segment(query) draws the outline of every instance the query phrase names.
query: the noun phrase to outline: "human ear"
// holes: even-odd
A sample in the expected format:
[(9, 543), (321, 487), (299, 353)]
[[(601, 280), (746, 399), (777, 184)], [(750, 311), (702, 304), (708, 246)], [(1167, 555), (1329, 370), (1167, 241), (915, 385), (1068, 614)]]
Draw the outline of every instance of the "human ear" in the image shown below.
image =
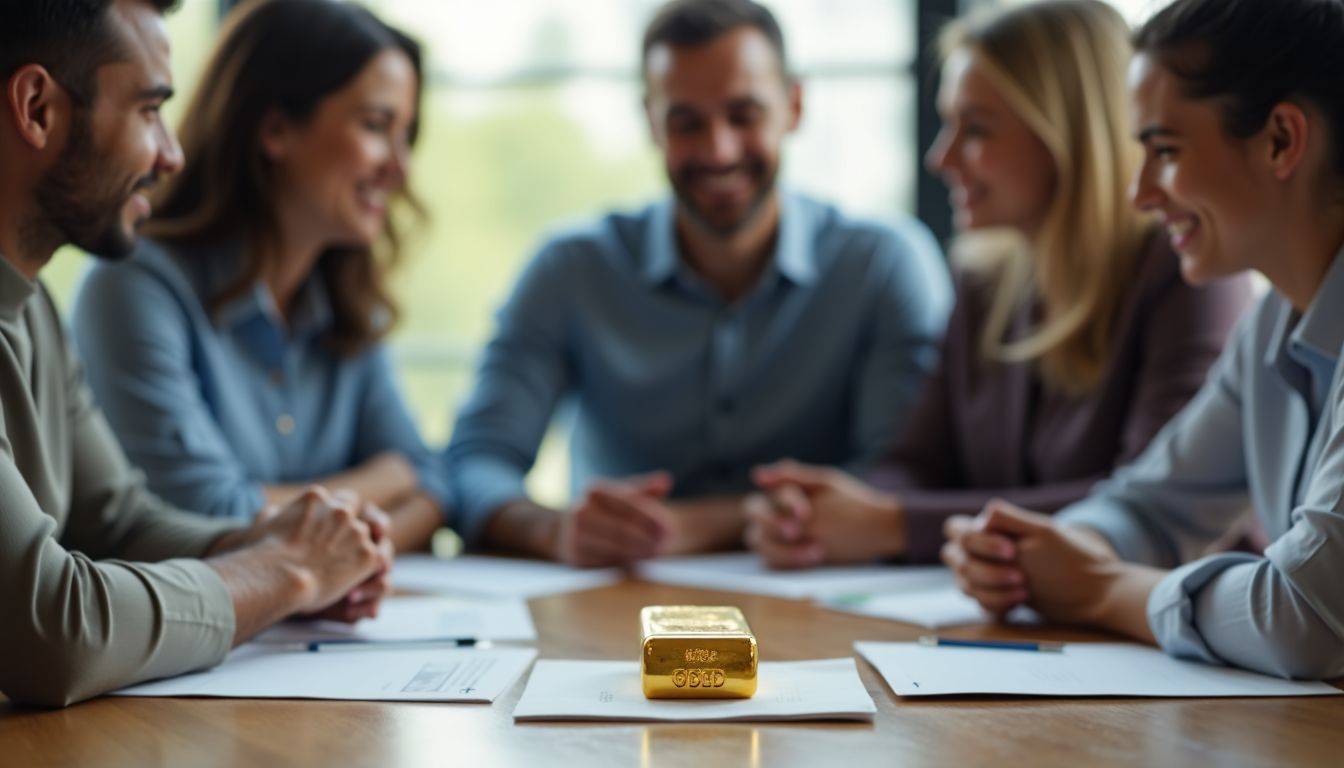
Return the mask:
[(294, 130), (291, 122), (276, 109), (272, 109), (261, 119), (259, 131), (259, 142), (263, 155), (271, 162), (282, 162), (288, 157), (294, 144)]
[(1274, 107), (1271, 111), (1264, 130), (1268, 143), (1268, 162), (1271, 173), (1280, 181), (1286, 181), (1298, 171), (1306, 155), (1312, 131), (1311, 121), (1300, 106), (1285, 101)]
[(52, 141), (62, 122), (68, 123), (71, 106), (69, 96), (44, 67), (36, 64), (29, 64), (18, 69), (8, 80), (5, 91), (5, 101), (18, 136), (33, 148), (40, 151), (46, 149)]

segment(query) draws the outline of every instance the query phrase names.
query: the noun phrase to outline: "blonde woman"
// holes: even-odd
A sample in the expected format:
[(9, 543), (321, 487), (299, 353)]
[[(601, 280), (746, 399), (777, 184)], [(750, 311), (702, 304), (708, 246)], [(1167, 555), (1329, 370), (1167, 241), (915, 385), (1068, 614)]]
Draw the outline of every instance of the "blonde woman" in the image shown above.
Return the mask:
[(911, 421), (884, 463), (865, 482), (837, 469), (784, 462), (754, 472), (762, 493), (748, 499), (748, 543), (777, 568), (885, 558), (932, 562), (940, 554), (944, 521), (955, 515), (976, 513), (995, 497), (1050, 512), (1076, 501), (1116, 466), (1136, 456), (1198, 389), (1250, 295), (1247, 282), (1235, 278), (1193, 288), (1182, 282), (1176, 257), (1151, 223), (1129, 206), (1126, 189), (1141, 156), (1129, 136), (1125, 83), (1131, 51), (1127, 26), (1115, 10), (1095, 0), (1056, 0), (989, 13), (955, 24), (946, 31), (939, 108), (945, 125), (926, 162), (949, 186), (959, 233), (957, 299), (938, 366)]

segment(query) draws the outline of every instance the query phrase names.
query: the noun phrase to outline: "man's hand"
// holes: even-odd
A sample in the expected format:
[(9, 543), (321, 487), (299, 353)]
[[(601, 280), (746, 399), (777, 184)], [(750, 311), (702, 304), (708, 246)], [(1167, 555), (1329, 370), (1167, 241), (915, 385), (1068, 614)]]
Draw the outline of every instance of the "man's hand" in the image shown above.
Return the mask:
[(676, 516), (663, 501), (672, 488), (672, 477), (664, 471), (623, 480), (598, 482), (592, 485), (569, 514), (559, 514), (553, 539), (553, 556), (557, 560), (581, 567), (626, 565), (662, 554), (672, 539)]
[(745, 503), (748, 526), (746, 541), (749, 547), (761, 554), (766, 563), (775, 568), (806, 568), (828, 563), (853, 563), (900, 555), (905, 549), (904, 520), (899, 502), (895, 497), (879, 492), (842, 470), (785, 461), (754, 470), (753, 479), (763, 492), (749, 496)]
[(974, 519), (961, 516), (949, 519), (945, 527), (948, 540), (942, 551), (943, 561), (954, 570), (960, 587), (989, 611), (1001, 614), (1020, 604), (1028, 604), (1051, 621), (1075, 624), (1101, 624), (1110, 592), (1122, 568), (1115, 552), (1101, 536), (1087, 529), (1056, 525), (1050, 517), (997, 500), (989, 502), (982, 513)]
[(278, 620), (297, 613), (316, 614), (349, 621), (376, 614), (379, 601), (387, 589), (387, 573), (393, 557), (385, 516), (371, 505), (360, 506), (349, 497), (334, 495), (319, 487), (311, 487), (283, 507), (262, 513), (250, 528), (229, 535), (215, 544), (208, 563), (219, 573), (234, 602), (236, 621), (235, 642), (240, 642)]

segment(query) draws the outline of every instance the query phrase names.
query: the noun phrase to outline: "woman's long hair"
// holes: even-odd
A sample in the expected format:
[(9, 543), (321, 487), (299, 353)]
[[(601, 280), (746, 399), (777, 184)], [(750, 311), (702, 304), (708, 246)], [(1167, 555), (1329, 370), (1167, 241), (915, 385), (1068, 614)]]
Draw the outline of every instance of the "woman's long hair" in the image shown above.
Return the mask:
[[(1054, 161), (1056, 179), (1053, 199), (1040, 230), (1029, 243), (1017, 238), (962, 236), (956, 246), (958, 257), (967, 268), (990, 275), (994, 288), (980, 350), (988, 359), (1006, 362), (1038, 361), (1044, 381), (1056, 390), (1080, 395), (1098, 386), (1113, 342), (1118, 310), (1135, 281), (1137, 265), (1150, 225), (1129, 204), (1127, 189), (1142, 155), (1128, 131), (1126, 71), (1132, 55), (1127, 24), (1113, 8), (1097, 0), (1049, 0), (977, 16), (949, 26), (942, 39), (944, 56), (956, 50), (971, 50), (998, 92), (1043, 143)], [(1013, 318), (1027, 305), (1044, 310), (1037, 324), (1024, 338), (1006, 339)]]
[[(416, 139), (423, 76), (419, 44), (361, 7), (332, 0), (252, 0), (231, 14), (179, 128), (185, 167), (164, 185), (145, 234), (169, 245), (207, 245), (242, 239), (242, 262), (237, 278), (205, 302), (212, 312), (249, 290), (270, 267), (265, 260), (278, 251), (280, 235), (272, 168), (261, 146), (262, 121), (275, 110), (295, 123), (309, 119), (323, 100), (352, 82), (371, 60), (386, 50), (400, 50), (410, 58), (417, 74), (416, 121), (412, 126), (411, 141)], [(353, 354), (384, 336), (395, 320), (398, 310), (386, 287), (386, 274), (401, 257), (395, 216), (406, 208), (422, 218), (423, 212), (409, 191), (396, 194), (383, 239), (373, 248), (332, 248), (321, 254), (314, 268), (327, 280), (335, 322), (325, 341), (340, 354)]]

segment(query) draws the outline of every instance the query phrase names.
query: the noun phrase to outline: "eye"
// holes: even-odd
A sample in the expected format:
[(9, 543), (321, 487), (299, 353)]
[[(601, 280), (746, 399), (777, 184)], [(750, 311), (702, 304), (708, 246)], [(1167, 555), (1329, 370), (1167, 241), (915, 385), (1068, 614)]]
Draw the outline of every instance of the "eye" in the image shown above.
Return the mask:
[(1166, 145), (1153, 145), (1150, 150), (1151, 154), (1156, 158), (1164, 160), (1170, 160), (1177, 156), (1177, 150), (1175, 147)]

